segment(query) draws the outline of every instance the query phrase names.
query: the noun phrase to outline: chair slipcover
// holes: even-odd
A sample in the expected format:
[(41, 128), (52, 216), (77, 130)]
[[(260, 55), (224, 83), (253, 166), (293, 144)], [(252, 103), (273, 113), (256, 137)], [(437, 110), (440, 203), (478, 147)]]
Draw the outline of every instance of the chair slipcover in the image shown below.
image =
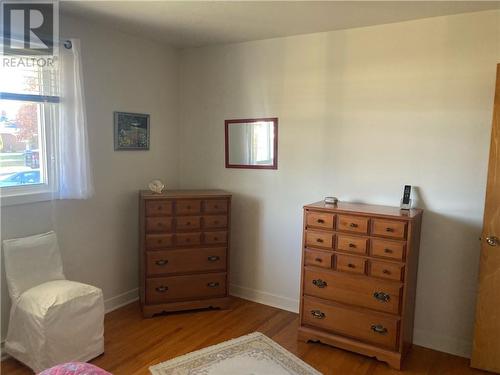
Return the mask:
[(102, 292), (99, 288), (76, 282), (66, 280), (62, 271), (62, 265), (55, 232), (18, 239), (4, 241), (4, 252), (7, 281), (12, 302), (9, 325), (5, 345), (5, 351), (37, 372), (64, 362), (75, 361), (87, 361), (103, 353), (104, 349), (103, 330), (104, 307)]

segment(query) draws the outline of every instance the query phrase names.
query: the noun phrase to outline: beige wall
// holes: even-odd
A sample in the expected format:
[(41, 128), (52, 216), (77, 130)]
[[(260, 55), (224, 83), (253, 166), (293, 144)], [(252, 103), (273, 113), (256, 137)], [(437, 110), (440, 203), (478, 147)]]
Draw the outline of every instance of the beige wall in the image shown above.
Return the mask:
[[(404, 183), (417, 187), (419, 206), (425, 209), (422, 237), (415, 328), (415, 343), (466, 356), (470, 349), (476, 288), (480, 231), (483, 209), (496, 63), (500, 61), (499, 27), (500, 12), (489, 11), (356, 29), (189, 50), (184, 51), (181, 58), (180, 183), (182, 187), (224, 188), (234, 193), (232, 275), (233, 293), (293, 310), (298, 307), (301, 242), (301, 206), (332, 194), (343, 200), (398, 205)], [(224, 169), (224, 119), (279, 116), (279, 169), (274, 171)]]
[[(108, 306), (137, 296), (138, 278), (137, 235), (138, 211), (137, 191), (154, 178), (161, 178), (170, 187), (176, 187), (178, 158), (178, 53), (174, 50), (143, 39), (133, 37), (96, 25), (63, 16), (61, 20), (61, 36), (81, 38), (84, 81), (86, 96), (90, 150), (95, 178), (95, 195), (92, 199), (83, 201), (58, 201), (7, 207), (2, 207), (2, 239), (33, 234), (55, 229), (59, 236), (65, 271), (68, 278), (97, 285), (103, 289)], [(151, 114), (151, 151), (113, 151), (113, 114), (114, 110), (147, 113)], [(1, 294), (2, 316), (2, 339), (5, 335), (10, 301), (3, 281)]]

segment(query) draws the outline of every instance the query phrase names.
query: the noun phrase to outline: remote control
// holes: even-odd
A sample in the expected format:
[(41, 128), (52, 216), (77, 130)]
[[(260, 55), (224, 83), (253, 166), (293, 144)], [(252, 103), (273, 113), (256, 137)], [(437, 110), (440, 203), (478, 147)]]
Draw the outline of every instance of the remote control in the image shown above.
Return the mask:
[(402, 202), (404, 204), (408, 204), (410, 203), (411, 187), (410, 185), (405, 185), (404, 190)]

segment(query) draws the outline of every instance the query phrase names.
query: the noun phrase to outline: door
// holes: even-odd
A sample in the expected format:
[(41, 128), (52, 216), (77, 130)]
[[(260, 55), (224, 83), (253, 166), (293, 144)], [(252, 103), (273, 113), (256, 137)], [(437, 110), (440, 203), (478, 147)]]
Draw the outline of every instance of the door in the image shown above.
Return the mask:
[(494, 105), (490, 152), (486, 196), (481, 245), (478, 297), (477, 301), (475, 329), (471, 365), (474, 367), (500, 373), (500, 235), (500, 63), (497, 67), (497, 75)]

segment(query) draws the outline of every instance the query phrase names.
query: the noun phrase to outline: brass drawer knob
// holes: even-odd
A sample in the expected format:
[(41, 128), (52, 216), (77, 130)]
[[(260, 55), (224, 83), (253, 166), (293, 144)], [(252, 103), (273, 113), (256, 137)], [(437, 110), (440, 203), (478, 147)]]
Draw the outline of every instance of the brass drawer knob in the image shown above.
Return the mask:
[(154, 263), (159, 266), (163, 266), (167, 264), (168, 262), (168, 260), (163, 259), (159, 260), (158, 260)]
[(164, 293), (164, 292), (168, 291), (169, 287), (168, 289), (168, 286), (160, 286), (154, 289), (156, 290), (156, 291), (160, 293)]
[(390, 227), (387, 227), (386, 230), (386, 232), (390, 232), (390, 233), (394, 232), (394, 229)]
[(356, 248), (356, 245), (353, 243), (349, 243), (349, 247), (352, 248)]
[(207, 283), (207, 286), (211, 288), (215, 288), (219, 286), (220, 284), (217, 282), (211, 282)]
[(316, 260), (314, 261), (321, 263), (322, 261), (322, 259), (318, 257), (314, 259)]
[(218, 256), (210, 256), (206, 259), (211, 262), (217, 261), (221, 258)]
[(390, 301), (390, 295), (386, 293), (379, 291), (375, 291), (373, 295), (375, 299), (381, 302), (386, 303)]
[(348, 267), (353, 269), (357, 267), (353, 264), (351, 263), (350, 263), (349, 262)]
[(391, 273), (389, 270), (385, 269), (383, 271), (384, 274), (390, 275)]
[(310, 311), (312, 316), (317, 319), (324, 319), (326, 317), (325, 313), (319, 310), (312, 310)]
[(358, 224), (354, 223), (350, 223), (349, 226), (353, 228), (357, 228), (358, 226)]
[(317, 223), (322, 224), (326, 222), (322, 219), (317, 219)]
[(313, 285), (314, 285), (319, 288), (325, 288), (327, 286), (327, 282), (322, 280), (323, 279), (315, 279), (312, 281)]
[(388, 332), (387, 328), (386, 328), (379, 324), (375, 325), (375, 324), (371, 326), (371, 330), (377, 334), (386, 335)]
[(324, 241), (323, 239), (319, 238), (318, 239), (317, 237), (316, 242), (321, 243), (325, 242)]
[(393, 253), (393, 250), (388, 248), (386, 248), (385, 247), (384, 252), (389, 254)]

